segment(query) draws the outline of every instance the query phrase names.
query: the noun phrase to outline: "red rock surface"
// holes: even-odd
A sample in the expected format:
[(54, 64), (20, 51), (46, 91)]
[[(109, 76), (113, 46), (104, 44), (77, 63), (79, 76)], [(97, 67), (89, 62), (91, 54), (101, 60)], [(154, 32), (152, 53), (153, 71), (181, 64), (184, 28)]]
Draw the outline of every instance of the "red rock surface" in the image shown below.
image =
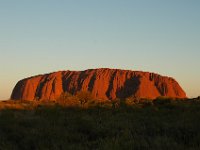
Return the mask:
[(186, 94), (177, 82), (173, 78), (161, 76), (157, 74), (146, 72), (134, 71), (114, 69), (90, 69), (92, 70), (78, 71), (63, 71), (42, 75), (40, 75), (24, 79), (18, 82), (15, 87), (11, 95), (11, 99), (34, 100), (38, 99), (43, 100), (54, 100), (58, 98), (62, 92), (68, 92), (75, 95), (79, 91), (90, 91), (95, 98), (105, 100), (109, 99), (124, 98), (128, 97), (133, 96), (140, 98), (148, 98), (153, 99), (160, 96), (165, 96), (175, 98), (186, 98)]

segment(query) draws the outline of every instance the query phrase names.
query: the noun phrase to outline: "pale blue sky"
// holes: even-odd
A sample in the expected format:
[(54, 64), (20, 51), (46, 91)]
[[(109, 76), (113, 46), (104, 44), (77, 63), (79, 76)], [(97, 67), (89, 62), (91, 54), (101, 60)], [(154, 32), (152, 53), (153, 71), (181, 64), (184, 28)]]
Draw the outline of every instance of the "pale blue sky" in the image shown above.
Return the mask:
[(1, 72), (0, 81), (0, 99), (8, 99), (14, 86), (18, 80), (29, 76), (61, 70), (84, 70), (84, 69), (104, 67), (148, 71), (174, 77), (184, 89), (189, 97), (195, 97), (200, 95), (200, 17), (200, 0), (16, 0), (0, 0), (0, 68)]

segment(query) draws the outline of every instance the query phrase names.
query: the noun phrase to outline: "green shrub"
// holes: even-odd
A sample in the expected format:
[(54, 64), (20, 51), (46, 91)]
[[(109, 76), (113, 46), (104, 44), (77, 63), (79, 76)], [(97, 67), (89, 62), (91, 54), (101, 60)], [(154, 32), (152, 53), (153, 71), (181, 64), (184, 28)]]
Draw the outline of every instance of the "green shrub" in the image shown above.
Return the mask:
[(150, 99), (144, 99), (144, 98), (140, 100), (140, 104), (145, 107), (148, 106), (152, 106), (153, 105), (153, 101)]
[(173, 102), (174, 101), (176, 100), (172, 99), (168, 98), (170, 97), (159, 97), (157, 98), (152, 102), (156, 105), (160, 105), (169, 104)]

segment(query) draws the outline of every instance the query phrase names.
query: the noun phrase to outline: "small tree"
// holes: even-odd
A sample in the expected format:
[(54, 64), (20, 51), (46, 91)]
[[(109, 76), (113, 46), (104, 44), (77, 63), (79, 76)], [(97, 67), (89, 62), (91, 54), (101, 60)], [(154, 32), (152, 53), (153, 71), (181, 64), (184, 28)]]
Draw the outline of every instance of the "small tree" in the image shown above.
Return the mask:
[(79, 106), (80, 105), (79, 98), (78, 100), (77, 96), (75, 96), (67, 92), (64, 92), (64, 94), (63, 92), (57, 100), (58, 103), (64, 106), (71, 107)]
[(120, 99), (118, 98), (115, 99), (111, 101), (112, 105), (112, 108), (118, 108), (120, 105)]
[(71, 95), (71, 94), (67, 92), (63, 92), (59, 97), (58, 99), (61, 100), (65, 100), (73, 95)]
[(72, 97), (72, 95), (71, 94), (67, 92), (63, 92), (58, 98), (57, 101), (60, 103), (64, 104), (68, 99)]
[(93, 97), (91, 93), (87, 91), (81, 91), (76, 94), (76, 95), (79, 100), (81, 105), (84, 106), (86, 106), (84, 105), (90, 101), (92, 101)]
[(133, 106), (132, 105), (140, 103), (140, 101), (141, 99), (134, 96), (131, 96), (125, 99), (125, 104), (129, 106)]

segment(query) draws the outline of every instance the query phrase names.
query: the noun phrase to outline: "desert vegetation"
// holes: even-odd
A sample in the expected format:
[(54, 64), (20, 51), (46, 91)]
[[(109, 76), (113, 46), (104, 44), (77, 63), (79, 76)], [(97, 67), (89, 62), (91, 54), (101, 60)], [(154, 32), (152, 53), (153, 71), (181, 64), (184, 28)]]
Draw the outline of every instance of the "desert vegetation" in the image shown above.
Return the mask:
[[(74, 150), (91, 149), (107, 150), (118, 149), (132, 149), (139, 150), (143, 149), (158, 150), (165, 150), (172, 149), (181, 150), (185, 149), (196, 150), (200, 149), (200, 132), (199, 128), (200, 124), (200, 100), (199, 98), (183, 100), (174, 100), (161, 97), (155, 100), (129, 98), (122, 100), (111, 101), (106, 103), (100, 102), (97, 104), (92, 100), (89, 93), (83, 93), (78, 96), (73, 96), (67, 93), (63, 93), (59, 99), (59, 102), (39, 102), (17, 101), (9, 101), (0, 103), (1, 108), (0, 113), (0, 149), (7, 150), (27, 150), (25, 149), (38, 150), (49, 149), (55, 150), (70, 149)], [(70, 106), (66, 103), (69, 102), (74, 105)]]

